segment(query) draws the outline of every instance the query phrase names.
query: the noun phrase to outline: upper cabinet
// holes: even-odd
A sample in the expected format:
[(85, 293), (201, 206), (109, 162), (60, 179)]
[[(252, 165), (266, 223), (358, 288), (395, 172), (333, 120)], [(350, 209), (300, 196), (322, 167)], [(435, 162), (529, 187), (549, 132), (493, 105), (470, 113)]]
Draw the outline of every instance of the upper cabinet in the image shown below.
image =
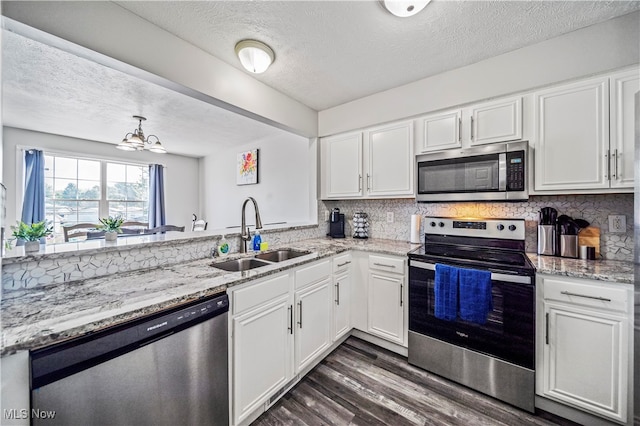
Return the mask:
[(634, 142), (635, 114), (634, 96), (640, 89), (640, 73), (638, 69), (632, 70), (615, 74), (610, 77), (610, 138), (611, 174), (611, 188), (634, 188)]
[(522, 97), (514, 97), (476, 104), (460, 109), (450, 110), (424, 116), (418, 119), (419, 136), (417, 150), (421, 152), (428, 152), (446, 149), (509, 141), (522, 139)]
[(633, 188), (633, 170), (634, 94), (640, 89), (640, 79), (637, 69), (605, 77), (585, 80), (535, 92), (536, 115), (535, 166), (535, 191), (599, 190)]
[(413, 197), (414, 164), (413, 151), (413, 121), (405, 121), (367, 129), (363, 132), (359, 132), (323, 138), (321, 142), (321, 194), (323, 199), (376, 198), (401, 197)]

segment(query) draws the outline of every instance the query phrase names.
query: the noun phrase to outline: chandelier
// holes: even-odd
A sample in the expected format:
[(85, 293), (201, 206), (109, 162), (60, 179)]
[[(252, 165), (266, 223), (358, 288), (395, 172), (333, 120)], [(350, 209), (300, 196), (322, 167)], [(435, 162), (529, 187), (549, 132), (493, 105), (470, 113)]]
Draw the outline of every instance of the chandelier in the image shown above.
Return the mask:
[[(127, 133), (121, 143), (119, 143), (115, 148), (127, 151), (141, 151), (145, 149), (155, 153), (166, 153), (167, 151), (162, 145), (158, 137), (154, 135), (145, 136), (141, 127), (141, 122), (146, 120), (146, 118), (142, 116), (134, 115), (133, 118), (139, 121), (138, 128), (133, 131), (133, 133)], [(151, 145), (146, 148), (146, 144)], [(155, 141), (151, 139), (155, 137)]]

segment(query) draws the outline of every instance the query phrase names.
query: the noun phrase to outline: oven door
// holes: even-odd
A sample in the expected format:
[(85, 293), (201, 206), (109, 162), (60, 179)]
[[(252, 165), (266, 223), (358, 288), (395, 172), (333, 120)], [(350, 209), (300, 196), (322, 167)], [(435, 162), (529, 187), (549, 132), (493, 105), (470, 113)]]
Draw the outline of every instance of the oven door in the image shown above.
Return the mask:
[(409, 331), (427, 336), (478, 352), (533, 370), (534, 366), (535, 334), (535, 290), (534, 277), (491, 272), (493, 307), (485, 324), (480, 324), (464, 321), (458, 318), (454, 321), (442, 320), (434, 316), (434, 304), (435, 264), (411, 259), (409, 263)]

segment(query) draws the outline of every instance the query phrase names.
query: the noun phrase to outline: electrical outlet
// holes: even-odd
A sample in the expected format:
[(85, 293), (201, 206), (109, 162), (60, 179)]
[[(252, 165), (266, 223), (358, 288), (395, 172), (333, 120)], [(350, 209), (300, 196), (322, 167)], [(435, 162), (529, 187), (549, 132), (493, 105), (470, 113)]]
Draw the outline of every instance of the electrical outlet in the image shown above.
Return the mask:
[(387, 217), (387, 223), (393, 223), (394, 221), (394, 213), (392, 212), (388, 212), (386, 213)]
[(324, 213), (324, 221), (328, 221), (330, 217), (330, 212), (327, 210), (325, 210)]
[(608, 215), (609, 229), (609, 233), (626, 233), (626, 215)]

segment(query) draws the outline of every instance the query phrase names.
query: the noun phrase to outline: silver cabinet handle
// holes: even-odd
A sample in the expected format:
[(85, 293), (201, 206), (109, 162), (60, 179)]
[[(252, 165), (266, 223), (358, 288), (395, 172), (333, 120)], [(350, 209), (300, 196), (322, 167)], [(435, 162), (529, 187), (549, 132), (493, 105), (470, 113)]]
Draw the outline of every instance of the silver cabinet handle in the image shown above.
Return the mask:
[(336, 301), (335, 299), (336, 305), (338, 305), (339, 307), (340, 291), (339, 282), (337, 282), (335, 286), (336, 288)]
[(400, 287), (400, 305), (402, 308), (403, 304), (403, 284), (401, 284)]
[(462, 129), (462, 120), (460, 116), (458, 126), (458, 140), (460, 143), (462, 139), (461, 135)]
[(474, 133), (473, 124), (474, 120), (472, 115), (471, 117), (470, 125), (471, 129), (471, 140), (475, 139), (474, 138)]
[(390, 268), (396, 268), (396, 266), (394, 265), (390, 265), (378, 263), (374, 263), (375, 266), (378, 266)]
[(367, 173), (367, 191), (370, 191), (370, 175), (371, 174)]
[(293, 334), (293, 306), (291, 305), (290, 304), (288, 308), (289, 316), (289, 324), (288, 331), (289, 329), (290, 334)]
[(342, 267), (351, 263), (351, 261), (347, 261), (341, 264), (338, 264), (337, 267)]
[(581, 294), (574, 293), (567, 291), (561, 291), (561, 294), (569, 296), (572, 296), (585, 298), (603, 301), (611, 302), (611, 299), (598, 296), (583, 295)]
[(605, 155), (606, 167), (605, 178), (608, 180), (610, 180), (610, 150), (608, 149)]
[(545, 316), (545, 342), (548, 346), (549, 342), (549, 313), (546, 313)]
[(613, 178), (617, 180), (619, 179), (618, 166), (618, 151), (616, 148), (614, 151), (614, 174)]
[(300, 301), (298, 302), (299, 308), (299, 320), (298, 322), (299, 328), (302, 328), (302, 301)]
[(363, 175), (359, 174), (358, 185), (359, 185), (358, 187), (358, 191), (361, 191), (362, 189), (362, 176)]

